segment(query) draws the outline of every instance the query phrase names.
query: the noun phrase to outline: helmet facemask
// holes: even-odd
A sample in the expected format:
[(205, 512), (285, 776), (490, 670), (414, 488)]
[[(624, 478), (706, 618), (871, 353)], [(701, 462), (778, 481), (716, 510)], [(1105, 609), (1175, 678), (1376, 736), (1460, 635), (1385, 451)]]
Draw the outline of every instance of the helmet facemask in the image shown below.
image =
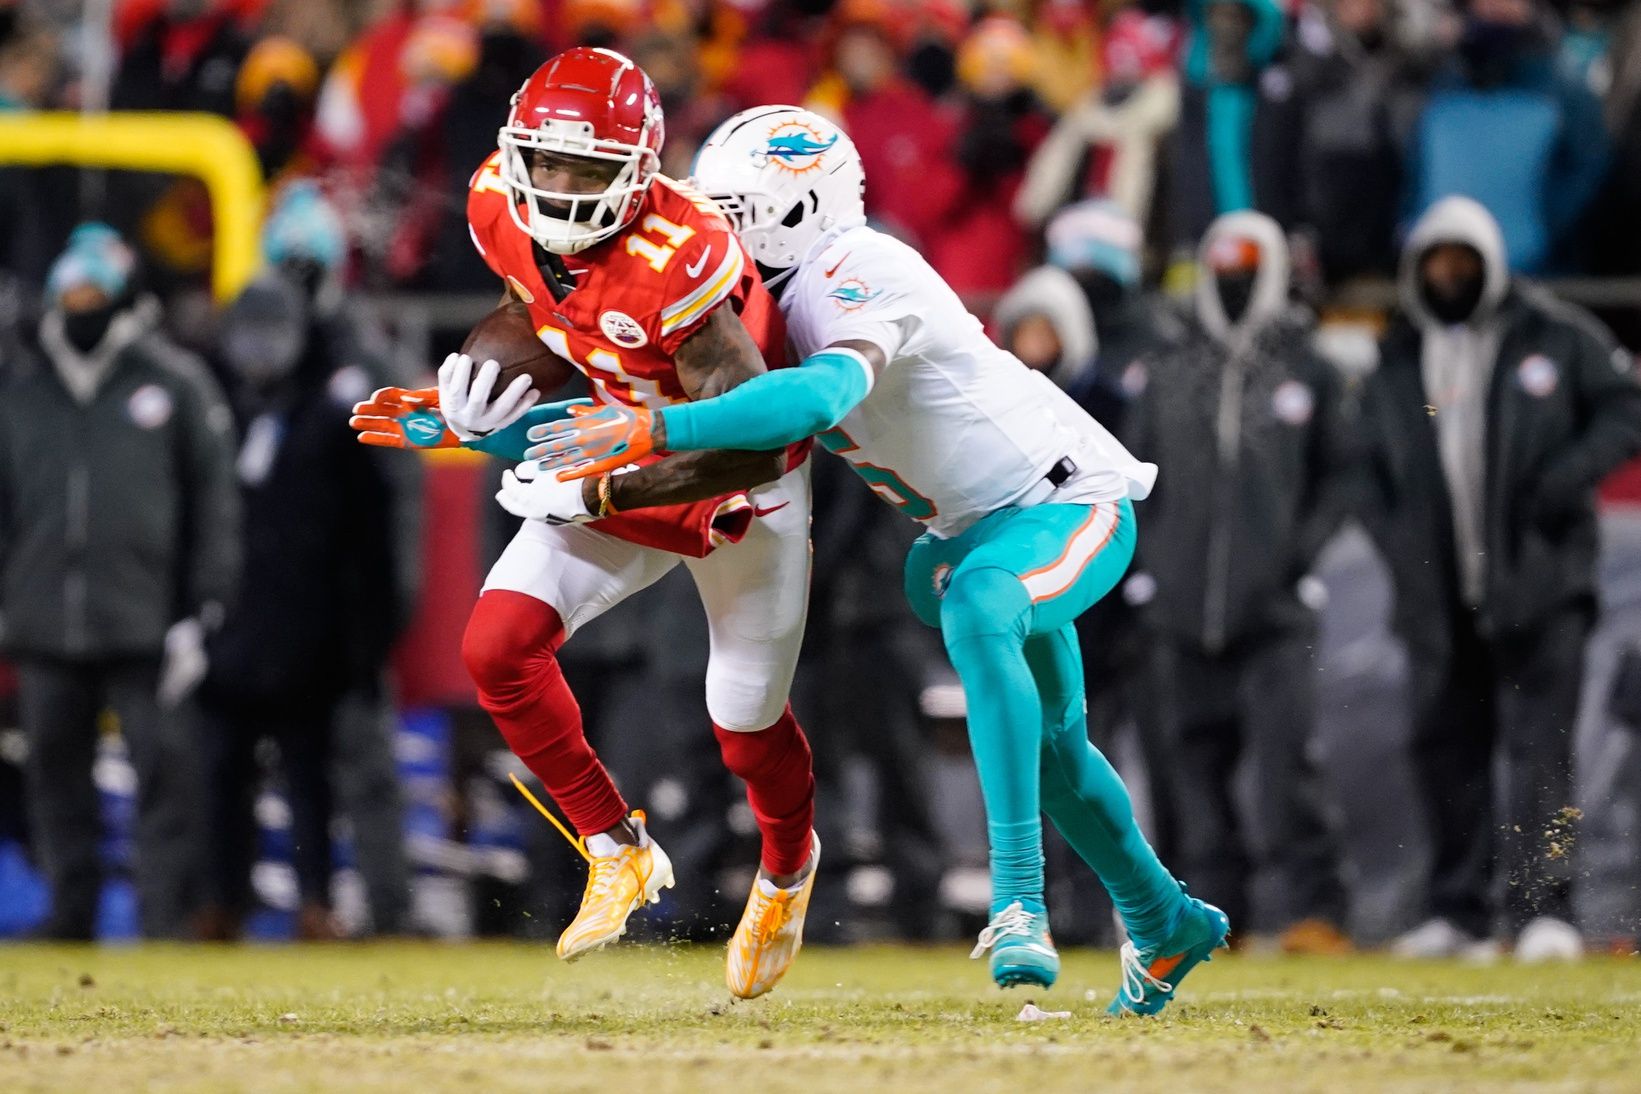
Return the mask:
[[(789, 195), (779, 195), (765, 191), (737, 193), (720, 192), (707, 195), (722, 209), (760, 270), (767, 287), (776, 287), (793, 273), (813, 239), (830, 229), (834, 219), (820, 212), (818, 194), (810, 189), (794, 202)], [(796, 231), (814, 216), (823, 218), (817, 229), (800, 233)]]
[[(509, 125), (500, 129), (498, 173), (510, 192), (509, 211), (515, 223), (548, 252), (564, 255), (577, 253), (619, 232), (631, 219), (660, 164), (657, 154), (650, 148), (596, 137), (590, 123), (548, 118), (537, 128)], [(530, 153), (538, 149), (563, 156), (619, 164), (621, 168), (605, 189), (588, 193), (551, 191), (535, 186), (530, 174)]]

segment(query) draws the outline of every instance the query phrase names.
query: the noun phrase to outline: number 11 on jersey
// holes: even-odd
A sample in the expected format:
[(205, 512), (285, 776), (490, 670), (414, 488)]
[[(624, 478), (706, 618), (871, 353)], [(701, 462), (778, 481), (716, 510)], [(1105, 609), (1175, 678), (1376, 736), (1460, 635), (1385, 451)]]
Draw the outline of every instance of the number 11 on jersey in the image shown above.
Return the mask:
[(637, 232), (629, 234), (626, 238), (625, 246), (628, 254), (644, 259), (655, 272), (662, 273), (680, 247), (696, 234), (695, 229), (679, 224), (652, 212), (644, 217), (640, 224), (640, 232), (657, 236), (665, 240), (664, 246)]

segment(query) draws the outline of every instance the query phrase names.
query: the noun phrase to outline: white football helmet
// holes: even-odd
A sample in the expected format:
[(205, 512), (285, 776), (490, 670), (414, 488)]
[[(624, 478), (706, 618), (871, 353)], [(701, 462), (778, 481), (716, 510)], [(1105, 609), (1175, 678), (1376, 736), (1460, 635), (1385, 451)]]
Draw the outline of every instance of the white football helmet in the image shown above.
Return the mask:
[(772, 288), (787, 278), (816, 241), (834, 229), (859, 226), (866, 222), (863, 198), (865, 179), (859, 153), (850, 138), (837, 126), (816, 113), (796, 107), (776, 105), (750, 108), (726, 120), (708, 137), (696, 157), (692, 178), (694, 186), (715, 200), (727, 213), (751, 256), (767, 271), (779, 271), (766, 278)]

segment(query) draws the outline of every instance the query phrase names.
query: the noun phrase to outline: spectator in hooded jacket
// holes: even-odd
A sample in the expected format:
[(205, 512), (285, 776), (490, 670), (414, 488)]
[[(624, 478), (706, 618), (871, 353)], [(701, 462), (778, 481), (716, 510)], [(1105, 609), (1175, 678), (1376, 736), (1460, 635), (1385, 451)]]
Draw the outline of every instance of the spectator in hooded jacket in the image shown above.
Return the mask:
[(1525, 274), (1577, 267), (1581, 249), (1578, 234), (1585, 213), (1603, 181), (1609, 150), (1600, 104), (1587, 87), (1556, 70), (1551, 38), (1538, 0), (1470, 0), (1456, 58), (1437, 78), (1415, 132), (1408, 196), (1414, 212), (1421, 212), (1446, 195), (1462, 194), (1476, 199), (1495, 217), (1503, 232), (1509, 269)]
[[(339, 215), (313, 183), (289, 184), (276, 198), (263, 230), (263, 251), (266, 262), (302, 294), (308, 325), (306, 344), (319, 347), (330, 368), (327, 388), (335, 401), (354, 401), (378, 387), (413, 385), (416, 374), (393, 354), (376, 316), (342, 291), (346, 242)], [(372, 930), (378, 934), (402, 934), (413, 930), (410, 900), (410, 871), (404, 850), (402, 797), (392, 748), (397, 719), (383, 672), (372, 678), (362, 671), (339, 701), (334, 717), (331, 774), (342, 809), (351, 821), (359, 869), (364, 883)], [(422, 469), (420, 461), (393, 458), (384, 450), (371, 450), (370, 456), (385, 485), (393, 558), (391, 635), (397, 637), (408, 624), (421, 593)]]
[[(1516, 937), (1521, 959), (1577, 956), (1583, 944), (1572, 920), (1570, 855), (1574, 839), (1571, 750), (1588, 638), (1596, 612), (1595, 575), (1598, 541), (1593, 489), (1606, 474), (1641, 449), (1641, 393), (1630, 357), (1590, 315), (1511, 280), (1499, 224), (1473, 200), (1455, 197), (1439, 202), (1417, 223), (1405, 248), (1400, 283), (1403, 310), (1383, 339), (1380, 364), (1364, 397), (1364, 424), (1372, 457), (1370, 525), (1390, 566), (1396, 591), (1395, 627), (1410, 649), (1413, 716), (1411, 758), (1432, 846), (1425, 921), (1397, 941), (1395, 950), (1409, 956), (1497, 955), (1495, 931), (1501, 925)], [(1494, 782), (1495, 760), (1505, 759), (1503, 782)], [(1495, 882), (1503, 879), (1505, 902), (1498, 907)]]
[[(1186, 881), (1239, 909), (1257, 933), (1280, 933), (1283, 947), (1298, 953), (1348, 950), (1339, 854), (1310, 755), (1316, 668), (1313, 564), (1349, 507), (1348, 453), (1340, 415), (1340, 381), (1310, 347), (1311, 323), (1290, 309), (1287, 244), (1277, 223), (1262, 214), (1243, 211), (1218, 218), (1202, 242), (1194, 321), (1184, 341), (1144, 364), (1145, 384), (1130, 412), (1130, 449), (1167, 470), (1143, 513), (1148, 530), (1126, 592), (1142, 609), (1151, 638), (1158, 719), (1170, 757), (1167, 774)], [(1232, 782), (1244, 763), (1254, 784), (1247, 812), (1236, 808)]]
[(266, 737), (278, 742), (292, 812), (292, 842), (300, 902), (298, 936), (310, 939), (335, 937), (330, 918), (332, 761), (339, 707), (351, 692), (376, 693), (403, 608), (395, 602), (395, 563), (390, 491), (377, 459), (355, 442), (347, 421), (357, 393), (336, 382), (337, 367), (324, 340), (314, 337), (302, 293), (277, 273), (265, 275), (245, 289), (224, 318), (222, 350), (244, 436), (236, 465), (245, 513), (245, 573), (236, 604), (210, 645), (212, 668), (201, 695), (210, 724), (205, 736), (211, 769), (211, 865), (213, 934), (231, 938), (247, 910), (254, 847), (255, 745)]
[(197, 771), (190, 723), (179, 708), (206, 672), (205, 641), (235, 591), (239, 559), (238, 499), (232, 483), (232, 418), (204, 367), (156, 332), (157, 307), (135, 292), (133, 253), (107, 225), (78, 227), (50, 273), (37, 359), (10, 363), (0, 410), (0, 601), (7, 651), (19, 670), (21, 725), (29, 744), (27, 775), (33, 835), (53, 899), (45, 936), (69, 941), (92, 939), (102, 881), (100, 806), (92, 772), (98, 749), (99, 714), (113, 710), (137, 775), (135, 875), (141, 931), (149, 938), (176, 938), (186, 929), (198, 878)]
[(1000, 344), (1030, 368), (1044, 373), (1067, 393), (1078, 393), (1093, 381), (1098, 350), (1098, 340), (1093, 314), (1075, 278), (1056, 266), (1041, 266), (1027, 273), (1000, 299), (993, 317)]

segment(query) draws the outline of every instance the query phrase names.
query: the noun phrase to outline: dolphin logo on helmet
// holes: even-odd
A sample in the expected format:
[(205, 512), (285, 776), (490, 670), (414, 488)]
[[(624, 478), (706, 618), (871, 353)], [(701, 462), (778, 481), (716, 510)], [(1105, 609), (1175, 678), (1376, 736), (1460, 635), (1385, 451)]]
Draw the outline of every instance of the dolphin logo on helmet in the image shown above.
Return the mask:
[(823, 142), (806, 129), (772, 134), (760, 151), (762, 155), (793, 171), (808, 171), (818, 166), (819, 157), (836, 145), (840, 135), (836, 132)]

